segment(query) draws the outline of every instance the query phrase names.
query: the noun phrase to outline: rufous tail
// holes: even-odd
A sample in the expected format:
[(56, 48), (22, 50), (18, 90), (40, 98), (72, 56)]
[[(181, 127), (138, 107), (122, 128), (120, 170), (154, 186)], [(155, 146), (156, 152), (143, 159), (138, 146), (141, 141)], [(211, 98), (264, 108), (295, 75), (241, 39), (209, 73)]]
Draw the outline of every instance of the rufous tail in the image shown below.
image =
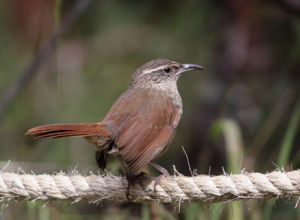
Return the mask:
[(108, 133), (106, 128), (100, 123), (80, 123), (76, 124), (59, 124), (45, 125), (32, 128), (25, 134), (32, 135), (36, 138), (57, 138), (73, 136), (84, 136), (82, 137), (91, 136), (108, 136)]

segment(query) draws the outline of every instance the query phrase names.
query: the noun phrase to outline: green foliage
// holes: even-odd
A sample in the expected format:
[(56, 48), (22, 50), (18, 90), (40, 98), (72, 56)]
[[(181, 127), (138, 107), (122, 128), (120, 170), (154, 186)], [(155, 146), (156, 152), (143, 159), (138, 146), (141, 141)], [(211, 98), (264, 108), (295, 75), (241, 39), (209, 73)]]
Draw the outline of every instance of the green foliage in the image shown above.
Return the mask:
[(296, 105), (292, 114), (289, 122), (288, 127), (284, 136), (283, 142), (280, 150), (278, 162), (278, 165), (280, 168), (286, 166), (290, 157), (291, 152), (297, 130), (299, 126), (300, 112), (300, 99), (299, 99), (296, 104)]

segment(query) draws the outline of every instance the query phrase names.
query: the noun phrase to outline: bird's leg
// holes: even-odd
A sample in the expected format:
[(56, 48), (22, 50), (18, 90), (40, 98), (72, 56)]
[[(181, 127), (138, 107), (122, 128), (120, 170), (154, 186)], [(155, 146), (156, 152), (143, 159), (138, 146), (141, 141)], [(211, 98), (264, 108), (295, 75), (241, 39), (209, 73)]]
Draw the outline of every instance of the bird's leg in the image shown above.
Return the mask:
[(162, 177), (170, 176), (169, 172), (163, 167), (153, 162), (150, 162), (150, 165), (157, 169), (157, 170), (161, 172), (161, 174), (154, 179), (154, 191), (156, 191), (156, 187), (157, 185), (160, 181)]
[(124, 162), (124, 160), (120, 157), (118, 157), (119, 160), (121, 164), (122, 168), (126, 175), (126, 178), (128, 182), (128, 184), (126, 193), (126, 197), (128, 201), (130, 201), (130, 197), (129, 199), (130, 193), (130, 188), (136, 181), (136, 180), (145, 175), (147, 175), (143, 172), (142, 172), (136, 175), (131, 172), (128, 168)]
[(127, 190), (126, 193), (126, 197), (128, 201), (131, 201), (129, 197), (130, 195), (130, 189), (132, 185), (134, 185), (135, 182), (140, 178), (146, 175), (146, 173), (142, 172), (138, 174), (136, 174), (136, 175), (131, 172), (128, 176), (128, 174), (126, 174), (126, 178), (128, 182)]

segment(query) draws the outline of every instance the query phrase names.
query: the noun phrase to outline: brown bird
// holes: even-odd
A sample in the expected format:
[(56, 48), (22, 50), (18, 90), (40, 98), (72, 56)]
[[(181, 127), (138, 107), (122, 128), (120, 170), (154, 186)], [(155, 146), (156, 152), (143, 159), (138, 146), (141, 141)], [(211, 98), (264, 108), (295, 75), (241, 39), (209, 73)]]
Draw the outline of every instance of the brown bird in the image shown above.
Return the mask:
[(126, 173), (127, 178), (130, 186), (131, 180), (139, 174), (139, 171), (149, 163), (160, 171), (163, 175), (169, 173), (163, 168), (152, 161), (166, 151), (167, 147), (174, 135), (182, 114), (182, 101), (177, 88), (177, 81), (181, 73), (191, 70), (203, 70), (203, 67), (195, 64), (181, 64), (177, 62), (166, 59), (156, 59), (145, 64), (136, 70), (131, 79), (129, 88), (115, 102), (105, 118), (101, 122), (93, 123), (63, 124), (56, 124), (39, 126), (31, 129), (26, 133), (38, 138), (47, 138), (45, 137), (57, 138), (73, 136), (82, 136), (96, 145), (96, 159), (98, 166), (103, 170), (106, 166), (106, 162), (109, 155), (115, 155), (120, 161), (122, 166)]

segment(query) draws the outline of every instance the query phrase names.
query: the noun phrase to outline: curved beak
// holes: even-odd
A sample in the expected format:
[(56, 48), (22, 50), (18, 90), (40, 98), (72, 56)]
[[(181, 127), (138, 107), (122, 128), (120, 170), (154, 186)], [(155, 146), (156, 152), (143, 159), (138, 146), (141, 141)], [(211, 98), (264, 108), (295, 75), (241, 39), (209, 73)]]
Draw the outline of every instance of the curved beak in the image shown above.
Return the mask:
[(178, 70), (177, 74), (181, 74), (180, 73), (192, 70), (204, 70), (204, 68), (202, 66), (194, 64), (182, 64), (181, 68)]

